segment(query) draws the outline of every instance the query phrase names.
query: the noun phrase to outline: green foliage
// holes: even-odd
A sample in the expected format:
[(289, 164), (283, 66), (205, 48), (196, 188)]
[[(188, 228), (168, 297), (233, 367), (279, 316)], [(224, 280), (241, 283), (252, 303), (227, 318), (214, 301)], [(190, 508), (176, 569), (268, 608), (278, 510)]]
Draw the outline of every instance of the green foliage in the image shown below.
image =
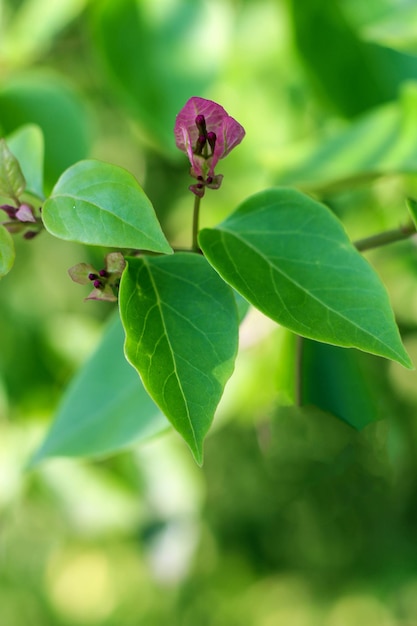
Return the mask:
[(396, 173), (413, 173), (417, 166), (417, 147), (415, 139), (417, 132), (417, 89), (415, 83), (411, 83), (402, 89), (399, 100), (373, 109), (342, 129), (332, 133), (329, 137), (312, 146), (304, 146), (290, 158), (278, 165), (277, 183), (288, 185), (296, 185), (323, 193), (328, 193), (340, 189), (346, 189), (384, 175)]
[[(416, 623), (416, 373), (366, 352), (373, 338), (359, 351), (300, 337), (249, 307), (244, 295), (284, 324), (288, 309), (310, 328), (325, 329), (324, 341), (352, 340), (353, 329), (327, 324), (343, 306), (359, 303), (364, 312), (349, 308), (382, 343), (384, 316), (389, 334), (387, 345), (408, 364), (393, 319), (394, 312), (408, 354), (417, 363), (417, 271), (414, 240), (403, 200), (417, 197), (417, 163), (415, 6), (391, 0), (304, 0), (217, 0), (97, 0), (2, 0), (0, 24), (0, 129), (26, 180), (22, 203), (33, 206), (37, 226), (42, 227), (41, 203), (63, 212), (57, 234), (62, 238), (68, 221), (75, 243), (44, 232), (27, 242), (20, 235), (34, 234), (9, 207), (0, 211), (0, 221), (12, 221), (13, 237), (0, 225), (0, 274), (15, 266), (0, 282), (0, 514), (1, 520), (0, 601), (2, 620), (9, 626), (132, 625), (264, 626), (272, 624), (397, 626)], [(198, 468), (175, 432), (149, 441), (168, 424), (158, 403), (162, 382), (153, 376), (154, 398), (123, 355), (123, 342), (139, 345), (139, 330), (152, 301), (151, 278), (169, 294), (162, 312), (170, 320), (177, 353), (198, 366), (180, 374), (195, 384), (188, 395), (197, 403), (209, 393), (199, 368), (209, 366), (212, 345), (232, 352), (229, 342), (215, 337), (208, 349), (198, 328), (223, 322), (223, 335), (237, 329), (234, 295), (242, 322), (235, 369), (219, 404), (212, 399), (200, 434), (205, 433), (216, 410), (215, 423), (204, 443), (204, 468)], [(162, 225), (152, 219), (165, 258), (131, 250), (119, 303), (131, 302), (128, 340), (118, 318), (111, 323), (94, 355), (85, 361), (99, 335), (110, 303), (82, 302), (90, 290), (68, 280), (68, 267), (88, 268), (83, 281), (99, 295), (108, 253), (122, 256), (127, 249), (103, 237), (103, 217), (119, 235), (121, 206), (105, 214), (108, 203), (81, 196), (94, 246), (80, 246), (86, 234), (69, 207), (48, 197), (60, 175), (85, 159), (111, 163), (132, 173), (147, 195), (134, 192), (135, 217), (149, 197)], [(182, 252), (192, 240), (192, 200), (187, 159), (175, 151), (173, 128), (179, 108), (193, 95), (217, 100), (246, 128), (245, 141), (218, 169), (225, 176), (220, 191), (206, 190), (199, 217), (204, 255), (188, 253), (185, 267)], [(250, 221), (250, 247), (236, 215), (264, 190), (279, 184), (313, 192), (315, 200), (295, 194), (302, 206), (323, 216), (323, 232), (337, 232), (335, 248), (306, 219), (291, 230), (299, 210), (291, 202), (277, 239), (269, 230), (281, 215)], [(311, 283), (318, 276), (323, 291), (324, 270), (332, 285), (322, 314), (304, 319), (313, 307)], [(351, 265), (373, 283), (369, 299), (349, 277), (349, 299), (336, 297), (335, 287), (343, 284)], [(210, 274), (214, 293), (228, 294), (223, 317), (201, 292), (201, 271)], [(278, 255), (292, 279), (303, 285), (297, 310), (294, 281), (287, 285), (270, 264)], [(141, 218), (122, 232), (142, 244), (150, 223)], [(57, 417), (29, 472), (23, 472), (58, 404)], [(233, 271), (227, 255), (232, 237), (239, 240)], [(148, 323), (145, 335), (153, 351), (157, 334)], [(190, 329), (185, 320), (194, 320), (201, 299), (205, 312)], [(257, 253), (263, 236), (268, 245), (266, 260)], [(118, 277), (111, 277), (112, 297), (117, 297)], [(184, 319), (181, 296), (184, 290), (189, 295)], [(205, 239), (222, 240), (214, 253)], [(66, 383), (74, 371), (77, 376), (65, 395)], [(411, 216), (416, 221), (415, 199), (409, 201)], [(344, 229), (367, 260), (347, 241)], [(52, 459), (60, 455), (95, 459)], [(243, 296), (232, 288), (236, 276)], [(342, 249), (349, 268), (339, 263)], [(160, 269), (172, 268), (170, 280)], [(219, 397), (227, 376), (217, 387)]]
[[(128, 110), (139, 120), (143, 134), (164, 153), (176, 154), (172, 134), (175, 117), (181, 107), (190, 96), (197, 95), (205, 89), (213, 74), (212, 63), (188, 62), (195, 56), (195, 42), (198, 37), (200, 49), (207, 37), (204, 27), (209, 18), (208, 9), (201, 0), (174, 4), (165, 12), (156, 11), (159, 16), (158, 23), (153, 26), (149, 16), (156, 7), (150, 8), (148, 3), (139, 3), (134, 0), (122, 0), (116, 3), (110, 0), (97, 3), (93, 15), (93, 32), (102, 64), (115, 88), (115, 95), (127, 104)], [(183, 71), (184, 59), (188, 59), (187, 70)], [(163, 65), (159, 62), (164, 59)]]
[(26, 182), (18, 161), (8, 147), (4, 139), (0, 139), (0, 195), (13, 199), (18, 198), (23, 192), (26, 186)]
[(320, 95), (338, 109), (342, 114), (351, 117), (367, 110), (381, 103), (394, 99), (397, 95), (399, 86), (406, 80), (417, 80), (417, 67), (414, 60), (402, 52), (362, 40), (343, 13), (342, 2), (338, 0), (330, 4), (324, 0), (308, 0), (302, 3), (292, 0), (291, 5), (293, 23), (298, 49)]
[(41, 129), (37, 126), (28, 124), (18, 129), (7, 138), (7, 143), (10, 149), (18, 161), (26, 182), (26, 192), (33, 194), (39, 198), (43, 198), (43, 174), (44, 152), (44, 141)]
[(248, 199), (230, 216), (216, 228), (202, 230), (199, 240), (205, 255), (220, 274), (251, 303), (274, 320), (302, 336), (346, 347), (353, 347), (396, 360), (407, 367), (413, 367), (402, 345), (385, 288), (372, 268), (350, 242), (341, 224), (327, 208), (294, 190), (272, 189), (260, 193)]
[(6, 274), (10, 271), (13, 265), (15, 257), (15, 249), (12, 237), (8, 231), (2, 226), (0, 226), (0, 278)]
[(153, 257), (131, 258), (123, 275), (120, 290), (120, 312), (126, 335), (125, 349), (127, 358), (138, 371), (146, 388), (155, 401), (189, 445), (198, 463), (202, 462), (202, 452), (203, 440), (208, 430), (225, 385), (233, 371), (237, 348), (237, 335), (238, 325), (237, 310), (232, 291), (218, 276), (203, 257), (189, 253), (179, 253), (170, 257)]
[(55, 236), (67, 240), (97, 245), (127, 248), (135, 248), (167, 253), (172, 251), (160, 227), (151, 203), (133, 176), (121, 168), (97, 161), (90, 160), (80, 162), (65, 171), (54, 187), (51, 195), (45, 203), (43, 209), (43, 218), (46, 228)]
[(36, 124), (42, 129), (45, 139), (45, 176), (48, 187), (52, 185), (65, 169), (75, 162), (86, 157), (90, 138), (90, 121), (87, 114), (87, 108), (73, 87), (60, 76), (49, 72), (35, 72), (28, 74), (22, 74), (14, 75), (6, 84), (0, 85), (0, 128), (8, 135), (20, 127), (30, 123)]
[(135, 441), (143, 440), (166, 429), (167, 422), (140, 383), (137, 375), (127, 362), (123, 353), (124, 333), (117, 315), (105, 332), (102, 339), (96, 349), (71, 383), (58, 410), (51, 430), (31, 461), (31, 467), (48, 457), (57, 456), (101, 456), (118, 451)]

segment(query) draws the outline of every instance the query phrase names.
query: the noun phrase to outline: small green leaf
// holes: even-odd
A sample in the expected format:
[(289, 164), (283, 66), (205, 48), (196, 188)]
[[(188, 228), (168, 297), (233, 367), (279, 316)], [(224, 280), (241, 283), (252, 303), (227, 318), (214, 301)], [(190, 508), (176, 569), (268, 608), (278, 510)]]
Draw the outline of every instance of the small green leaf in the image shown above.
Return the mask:
[(162, 231), (150, 201), (133, 176), (125, 170), (117, 166), (93, 160), (86, 160), (77, 163), (64, 172), (53, 189), (51, 196), (44, 205), (42, 214), (45, 225), (49, 232), (59, 238), (87, 244), (124, 248), (141, 249), (164, 253), (173, 252)]
[(30, 465), (33, 466), (46, 458), (58, 456), (78, 457), (83, 456), (100, 456), (118, 451), (133, 443), (147, 438), (161, 432), (169, 426), (167, 421), (148, 395), (136, 373), (125, 359), (123, 350), (124, 334), (119, 315), (109, 326), (96, 350), (72, 381), (63, 398), (52, 426), (43, 442), (32, 458)]
[(14, 243), (12, 238), (10, 234), (4, 227), (0, 225), (0, 278), (8, 273), (11, 269), (13, 265), (15, 257), (15, 252)]
[(40, 198), (43, 198), (43, 173), (44, 151), (44, 141), (42, 132), (38, 125), (31, 124), (23, 126), (7, 137), (7, 143), (10, 149), (17, 158), (26, 181), (26, 191), (35, 195)]
[(238, 326), (237, 309), (232, 290), (225, 284), (202, 256), (189, 253), (179, 253), (172, 256), (131, 258), (122, 277), (119, 297), (121, 316), (126, 334), (125, 352), (129, 361), (138, 371), (148, 392), (191, 448), (197, 462), (201, 464), (203, 440), (209, 428), (226, 383), (233, 372), (238, 340)]
[(13, 199), (18, 199), (25, 189), (26, 183), (18, 161), (7, 145), (5, 139), (0, 139), (0, 195)]
[(415, 199), (409, 198), (407, 200), (407, 205), (413, 221), (416, 227), (417, 227), (417, 202)]
[(270, 189), (249, 198), (230, 216), (216, 228), (202, 230), (198, 239), (207, 258), (224, 279), (261, 311), (282, 325), (305, 337), (344, 347), (352, 347), (397, 361), (406, 367), (413, 367), (402, 344), (386, 290), (374, 270), (355, 248), (348, 238), (341, 223), (325, 206), (294, 190), (286, 189)]

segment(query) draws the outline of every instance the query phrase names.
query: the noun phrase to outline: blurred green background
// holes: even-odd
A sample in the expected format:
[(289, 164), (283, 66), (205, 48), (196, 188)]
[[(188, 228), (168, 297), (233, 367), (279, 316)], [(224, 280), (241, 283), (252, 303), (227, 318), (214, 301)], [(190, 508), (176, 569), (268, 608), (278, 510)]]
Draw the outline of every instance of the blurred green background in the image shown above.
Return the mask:
[[(330, 414), (314, 408), (298, 411), (291, 407), (287, 383), (293, 373), (288, 339), (275, 325), (252, 311), (243, 325), (236, 372), (228, 386), (206, 446), (204, 468), (197, 468), (183, 442), (171, 432), (104, 460), (51, 459), (28, 473), (24, 466), (46, 432), (66, 384), (96, 346), (112, 306), (83, 301), (83, 288), (71, 282), (66, 269), (79, 262), (100, 260), (103, 252), (59, 241), (44, 233), (29, 243), (16, 238), (17, 258), (13, 271), (0, 282), (0, 619), (1, 626), (162, 626), (397, 626), (417, 624), (417, 374), (385, 361), (357, 354), (335, 374), (334, 353), (310, 347), (311, 368), (305, 385), (318, 396), (317, 403), (346, 419), (346, 411), (365, 427), (358, 432)], [(301, 188), (326, 202), (339, 215), (353, 239), (398, 226), (408, 219), (404, 198), (417, 195), (417, 8), (413, 0), (302, 0), (0, 0), (0, 132), (6, 136), (25, 123), (39, 124), (45, 136), (45, 177), (48, 191), (65, 168), (84, 157), (100, 158), (131, 170), (147, 192), (173, 245), (190, 245), (192, 204), (186, 158), (174, 148), (173, 127), (176, 114), (190, 96), (197, 95), (220, 102), (247, 130), (245, 141), (222, 164), (223, 188), (204, 197), (201, 225), (214, 225), (249, 195), (271, 185), (287, 184)], [(407, 349), (417, 364), (417, 254), (413, 240), (367, 254), (387, 285)]]

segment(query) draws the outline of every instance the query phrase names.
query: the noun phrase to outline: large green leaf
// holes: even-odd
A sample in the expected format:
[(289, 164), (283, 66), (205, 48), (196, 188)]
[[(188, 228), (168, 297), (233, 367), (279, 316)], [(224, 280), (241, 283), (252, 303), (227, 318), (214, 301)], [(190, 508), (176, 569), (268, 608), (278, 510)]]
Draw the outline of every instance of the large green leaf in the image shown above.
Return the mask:
[(138, 371), (147, 390), (190, 447), (198, 463), (202, 463), (202, 445), (225, 385), (233, 371), (238, 341), (238, 326), (237, 309), (232, 290), (220, 278), (203, 257), (189, 253), (179, 253), (171, 256), (130, 258), (122, 278), (119, 297), (121, 316), (126, 334), (125, 350), (127, 358)]
[(44, 204), (42, 215), (47, 230), (57, 237), (86, 244), (125, 248), (142, 249), (164, 253), (173, 252), (162, 231), (150, 201), (133, 176), (123, 168), (94, 160), (86, 160), (75, 164), (63, 173), (54, 188), (50, 197)]
[(13, 265), (15, 257), (15, 250), (13, 241), (12, 237), (8, 231), (0, 224), (0, 277), (6, 275), (11, 269)]
[(395, 360), (407, 367), (412, 366), (399, 335), (386, 290), (374, 270), (355, 248), (348, 238), (341, 223), (325, 206), (294, 190), (286, 189), (270, 189), (249, 198), (229, 217), (216, 228), (202, 230), (198, 239), (207, 258), (224, 279), (228, 282), (250, 302), (271, 318), (302, 336), (345, 347), (353, 347)]
[(19, 163), (26, 181), (26, 191), (36, 195), (41, 199), (43, 196), (43, 176), (44, 144), (43, 135), (41, 130), (37, 125), (30, 124), (20, 128), (7, 137), (7, 143), (10, 149), (17, 159)]
[(147, 438), (167, 428), (168, 422), (146, 392), (136, 373), (126, 361), (123, 350), (124, 334), (118, 315), (108, 328), (96, 350), (74, 378), (64, 396), (56, 414), (55, 420), (44, 441), (34, 455), (31, 466), (47, 458), (57, 456), (100, 456), (114, 452), (127, 446), (134, 442)]

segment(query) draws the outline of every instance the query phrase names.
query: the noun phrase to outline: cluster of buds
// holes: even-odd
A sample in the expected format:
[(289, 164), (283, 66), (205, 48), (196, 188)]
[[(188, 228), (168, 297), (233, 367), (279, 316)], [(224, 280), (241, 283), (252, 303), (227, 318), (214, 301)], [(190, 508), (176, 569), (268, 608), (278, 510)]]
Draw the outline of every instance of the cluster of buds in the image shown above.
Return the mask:
[(35, 211), (32, 205), (26, 203), (22, 203), (17, 206), (15, 206), (8, 204), (0, 205), (0, 209), (6, 213), (8, 217), (8, 221), (1, 223), (10, 233), (18, 233), (23, 232), (23, 237), (26, 239), (31, 239), (39, 233), (42, 227), (40, 220), (35, 217)]
[(97, 271), (92, 265), (85, 263), (80, 263), (67, 270), (73, 281), (83, 285), (89, 284), (93, 286), (91, 293), (87, 296), (86, 300), (101, 300), (111, 302), (117, 302), (118, 292), (121, 276), (126, 265), (125, 259), (121, 253), (117, 252), (113, 252), (106, 255), (105, 260), (105, 267)]
[(191, 166), (190, 174), (198, 181), (188, 188), (197, 196), (203, 197), (206, 187), (213, 189), (219, 189), (223, 176), (215, 173), (215, 168), (219, 160), (223, 158), (237, 145), (241, 142), (245, 134), (243, 127), (220, 106), (215, 102), (198, 97), (191, 97), (177, 116), (174, 130), (176, 146), (188, 156)]

